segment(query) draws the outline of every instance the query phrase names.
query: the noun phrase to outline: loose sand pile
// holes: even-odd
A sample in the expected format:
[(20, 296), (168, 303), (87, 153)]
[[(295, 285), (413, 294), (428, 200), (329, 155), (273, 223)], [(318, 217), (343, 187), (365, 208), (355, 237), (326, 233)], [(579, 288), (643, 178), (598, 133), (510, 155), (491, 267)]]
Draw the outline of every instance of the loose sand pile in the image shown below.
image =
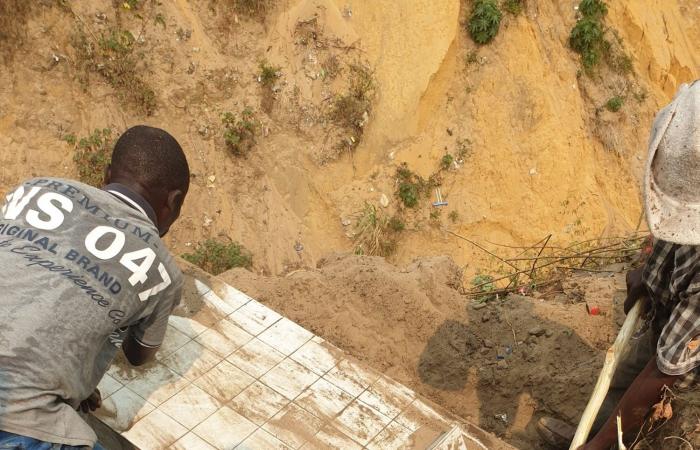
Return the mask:
[(576, 420), (586, 402), (602, 362), (603, 352), (615, 335), (616, 320), (610, 309), (614, 296), (620, 297), (618, 277), (583, 279), (568, 284), (567, 290), (572, 298), (597, 297), (606, 316), (588, 316), (583, 303), (571, 304), (564, 295), (545, 300), (518, 296), (492, 302), (480, 309), (475, 309), (470, 300), (459, 294), (461, 271), (448, 256), (420, 260), (402, 269), (391, 265), (381, 258), (346, 255), (333, 255), (320, 262), (317, 269), (296, 271), (284, 277), (264, 277), (238, 268), (222, 276), (225, 280), (352, 354), (394, 377), (452, 411), (503, 437), (517, 447), (525, 449), (543, 448), (533, 425), (542, 414), (552, 414), (570, 421)]
[[(589, 397), (603, 361), (605, 351), (613, 341), (624, 318), (621, 308), (625, 293), (624, 272), (586, 275), (572, 278), (555, 290), (538, 298), (512, 295), (477, 309), (470, 299), (459, 294), (461, 270), (449, 257), (436, 257), (419, 260), (404, 268), (393, 266), (381, 258), (334, 254), (322, 260), (317, 268), (292, 272), (285, 277), (264, 277), (239, 268), (223, 274), (222, 278), (350, 353), (402, 382), (453, 412), (474, 422), (524, 450), (545, 448), (533, 425), (545, 413), (576, 423)], [(699, 440), (697, 413), (700, 399), (697, 393), (680, 393), (674, 404), (676, 416), (640, 448), (683, 448), (683, 441), (663, 438), (673, 435)], [(600, 306), (601, 315), (591, 317), (586, 310), (586, 302)]]

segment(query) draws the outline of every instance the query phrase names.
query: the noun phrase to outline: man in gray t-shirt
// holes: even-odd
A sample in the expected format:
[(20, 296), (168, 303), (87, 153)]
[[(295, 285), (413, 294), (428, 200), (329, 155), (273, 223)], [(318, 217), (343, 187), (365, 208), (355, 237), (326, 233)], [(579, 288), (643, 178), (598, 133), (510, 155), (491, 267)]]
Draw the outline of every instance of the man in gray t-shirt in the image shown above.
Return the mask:
[(80, 407), (94, 409), (100, 404), (96, 387), (120, 346), (130, 364), (139, 365), (151, 360), (163, 340), (169, 315), (181, 299), (182, 275), (161, 239), (178, 216), (189, 186), (189, 169), (184, 153), (175, 139), (163, 130), (138, 125), (126, 131), (116, 143), (104, 187), (99, 189), (71, 180), (40, 178), (29, 180), (8, 194), (0, 215), (0, 449), (21, 449), (44, 448), (45, 443), (63, 444), (63, 448), (87, 446), (98, 448), (95, 434), (76, 411)]

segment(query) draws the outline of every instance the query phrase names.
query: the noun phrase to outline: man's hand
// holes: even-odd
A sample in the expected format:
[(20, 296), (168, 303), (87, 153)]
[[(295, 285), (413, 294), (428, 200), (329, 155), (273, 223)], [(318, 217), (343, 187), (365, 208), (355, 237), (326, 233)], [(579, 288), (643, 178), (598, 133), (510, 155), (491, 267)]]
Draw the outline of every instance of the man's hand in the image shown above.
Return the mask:
[(101, 394), (97, 388), (88, 398), (84, 400), (80, 403), (79, 408), (83, 413), (87, 413), (91, 411), (95, 411), (97, 409), (101, 407), (102, 403)]
[(627, 297), (624, 303), (624, 311), (626, 315), (629, 312), (638, 300), (642, 299), (645, 303), (641, 306), (644, 311), (648, 308), (649, 298), (643, 280), (643, 276), (644, 266), (639, 267), (639, 268), (629, 271), (626, 276), (627, 292)]

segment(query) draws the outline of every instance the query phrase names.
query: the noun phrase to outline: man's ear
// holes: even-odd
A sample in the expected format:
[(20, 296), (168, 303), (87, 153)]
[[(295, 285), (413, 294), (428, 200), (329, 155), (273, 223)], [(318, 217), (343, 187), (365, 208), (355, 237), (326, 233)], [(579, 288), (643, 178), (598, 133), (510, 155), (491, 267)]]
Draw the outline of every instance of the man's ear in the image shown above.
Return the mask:
[(175, 213), (179, 214), (180, 209), (184, 201), (185, 194), (180, 190), (174, 190), (169, 192), (167, 200), (167, 206), (171, 213)]
[(106, 185), (110, 184), (110, 183), (112, 177), (111, 170), (111, 164), (107, 164), (105, 168), (103, 185), (104, 183), (105, 187)]

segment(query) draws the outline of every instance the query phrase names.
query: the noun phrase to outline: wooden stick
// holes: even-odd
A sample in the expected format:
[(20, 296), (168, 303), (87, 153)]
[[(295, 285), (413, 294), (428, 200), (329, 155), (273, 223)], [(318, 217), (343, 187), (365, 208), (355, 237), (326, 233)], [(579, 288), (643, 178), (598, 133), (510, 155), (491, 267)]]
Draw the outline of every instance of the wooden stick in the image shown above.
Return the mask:
[(471, 244), (495, 258), (505, 264), (518, 271), (518, 267), (509, 262), (505, 260), (501, 257), (488, 250), (482, 246), (475, 242), (465, 237), (453, 232), (449, 230), (445, 230), (450, 234)]
[(616, 419), (617, 427), (618, 446), (618, 450), (627, 450), (627, 448), (624, 444), (623, 439), (622, 425), (621, 416), (622, 415), (618, 414)]
[(592, 426), (610, 386), (611, 381), (626, 347), (632, 335), (636, 329), (640, 316), (640, 311), (642, 302), (638, 301), (629, 312), (614, 343), (607, 351), (604, 364), (590, 399), (582, 416), (569, 450), (575, 450), (586, 442)]
[(620, 273), (620, 271), (611, 270), (607, 270), (593, 269), (579, 267), (563, 266), (557, 266), (557, 269), (576, 271), (588, 272), (595, 273)]
[(540, 249), (537, 255), (532, 264), (532, 268), (529, 277), (530, 279), (534, 279), (534, 275), (536, 267), (536, 265), (539, 259), (547, 245), (552, 235), (550, 234), (546, 239), (544, 243)]

